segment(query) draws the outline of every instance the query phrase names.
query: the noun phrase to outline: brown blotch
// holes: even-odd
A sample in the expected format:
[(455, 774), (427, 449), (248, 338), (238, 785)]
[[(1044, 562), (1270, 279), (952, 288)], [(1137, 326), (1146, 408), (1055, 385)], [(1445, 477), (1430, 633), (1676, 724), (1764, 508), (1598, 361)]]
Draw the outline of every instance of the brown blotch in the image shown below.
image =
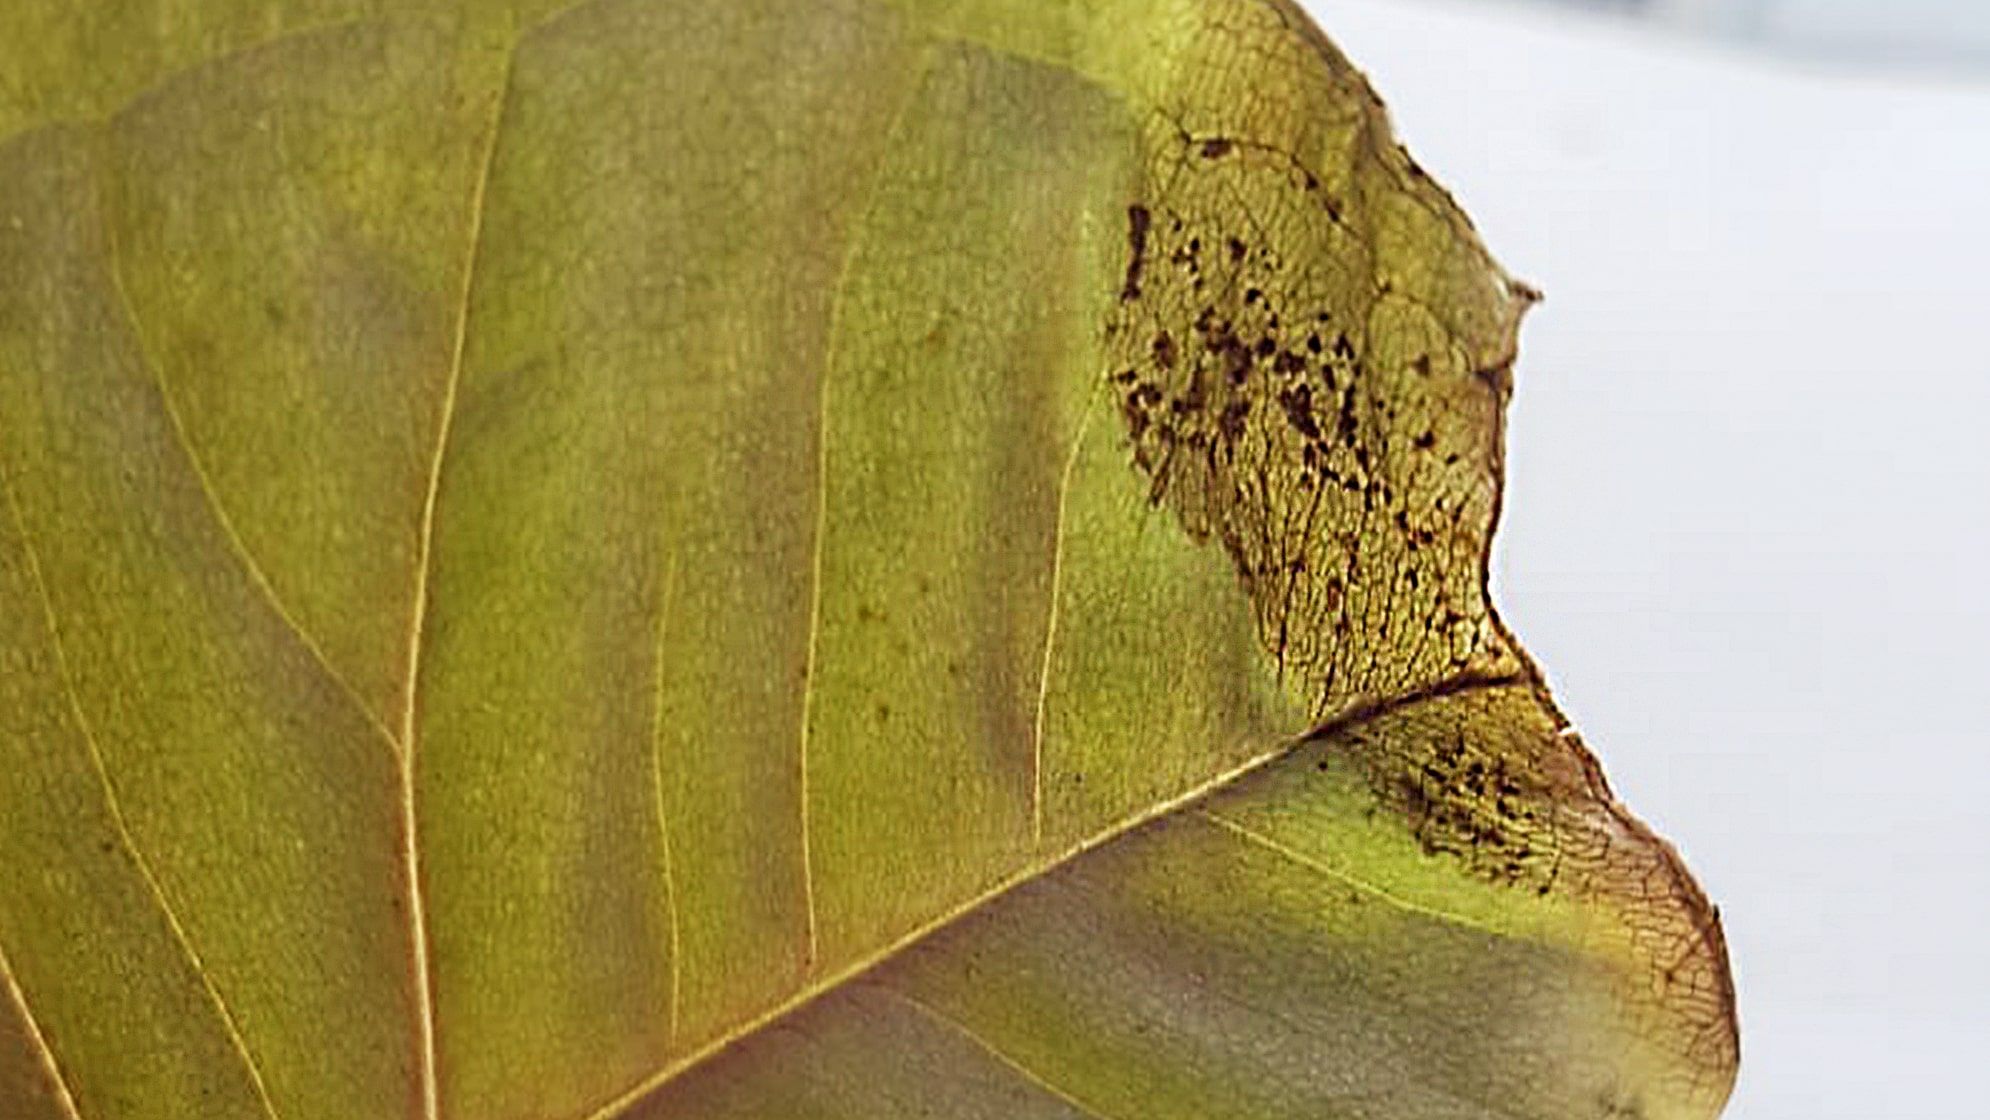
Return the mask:
[(1137, 300), (1141, 294), (1140, 280), (1145, 266), (1147, 245), (1152, 219), (1151, 212), (1145, 207), (1137, 204), (1128, 208), (1130, 256), (1120, 297), (1122, 301)]

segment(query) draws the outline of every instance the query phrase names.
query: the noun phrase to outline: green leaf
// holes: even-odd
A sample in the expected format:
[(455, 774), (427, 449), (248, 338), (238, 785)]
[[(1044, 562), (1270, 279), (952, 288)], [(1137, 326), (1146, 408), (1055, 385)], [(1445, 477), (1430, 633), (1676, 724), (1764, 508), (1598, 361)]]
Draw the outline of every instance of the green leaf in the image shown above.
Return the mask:
[(1396, 145), (1362, 77), (1285, 0), (657, 0), (52, 4), (0, 10), (0, 1115), (40, 1118), (1185, 1117), (1714, 1116), (1735, 1071), (1733, 1004), (1718, 921), (1672, 852), (1619, 807), (1484, 595), (1509, 373), (1528, 292), (1493, 265), (1457, 208)]

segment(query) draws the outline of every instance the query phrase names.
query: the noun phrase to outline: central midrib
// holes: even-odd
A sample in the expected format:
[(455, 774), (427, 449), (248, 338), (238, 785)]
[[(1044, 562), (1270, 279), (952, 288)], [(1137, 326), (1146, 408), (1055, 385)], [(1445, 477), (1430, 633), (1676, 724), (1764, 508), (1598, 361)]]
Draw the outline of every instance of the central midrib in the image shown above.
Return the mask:
[(510, 96), (516, 44), (505, 56), (504, 70), (493, 101), (484, 157), (470, 200), (469, 229), (450, 362), (419, 529), (401, 721), (398, 740), (404, 875), (407, 883), (409, 936), (415, 1000), (416, 1040), (423, 1120), (440, 1120), (440, 1107), (436, 1053), (435, 999), (421, 870), (416, 791), (418, 692), (428, 607), (435, 525), (441, 484), (464, 365), (471, 297), (482, 239), (486, 192), (495, 160), (506, 102)]

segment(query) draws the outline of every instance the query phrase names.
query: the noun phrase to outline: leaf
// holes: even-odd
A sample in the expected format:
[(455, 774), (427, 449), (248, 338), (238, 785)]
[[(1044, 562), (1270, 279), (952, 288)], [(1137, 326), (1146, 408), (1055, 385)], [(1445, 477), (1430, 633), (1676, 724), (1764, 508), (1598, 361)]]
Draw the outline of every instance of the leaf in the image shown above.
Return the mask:
[(1395, 145), (1361, 76), (1284, 0), (807, 0), (209, 4), (8, 5), (0, 23), (0, 1113), (9, 1117), (1314, 1116), (1711, 1117), (1734, 1076), (1733, 1006), (1718, 922), (1676, 857), (1617, 804), (1484, 596), (1508, 374), (1528, 290), (1503, 276), (1447, 196)]

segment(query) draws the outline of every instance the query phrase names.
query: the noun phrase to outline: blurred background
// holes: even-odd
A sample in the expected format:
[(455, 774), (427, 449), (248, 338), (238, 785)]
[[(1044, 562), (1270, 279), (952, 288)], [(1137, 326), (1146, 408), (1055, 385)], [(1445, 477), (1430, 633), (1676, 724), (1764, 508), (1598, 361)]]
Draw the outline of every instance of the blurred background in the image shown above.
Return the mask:
[(1957, 0), (1309, 0), (1318, 21), (1384, 93), (1405, 143), (1457, 196), (1508, 270), (1548, 293), (1526, 326), (1509, 431), (1509, 484), (1495, 593), (1630, 805), (1676, 842), (1724, 913), (1739, 990), (1744, 1069), (1728, 1116), (1741, 1120), (1953, 1120), (1990, 1115), (1981, 1086), (1990, 1040), (1990, 695), (1983, 673), (1990, 614), (1990, 1)]
[(1885, 64), (1913, 68), (1990, 69), (1990, 5), (1980, 0), (1553, 0), (1556, 6), (1640, 18), (1651, 26), (1732, 40), (1745, 46), (1832, 59), (1858, 66)]

